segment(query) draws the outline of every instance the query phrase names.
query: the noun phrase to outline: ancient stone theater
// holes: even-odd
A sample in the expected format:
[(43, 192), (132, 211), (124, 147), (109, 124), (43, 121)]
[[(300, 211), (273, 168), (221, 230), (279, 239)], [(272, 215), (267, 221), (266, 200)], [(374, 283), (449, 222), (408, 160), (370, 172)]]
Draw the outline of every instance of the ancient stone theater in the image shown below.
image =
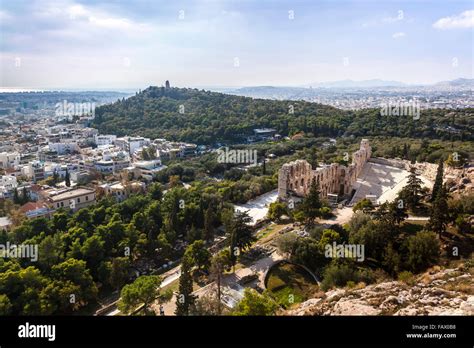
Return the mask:
[(350, 196), (354, 185), (366, 162), (370, 159), (371, 153), (371, 148), (367, 139), (363, 139), (360, 145), (360, 149), (352, 154), (352, 164), (345, 166), (337, 163), (333, 163), (329, 165), (324, 165), (313, 170), (311, 166), (306, 160), (299, 160), (284, 164), (279, 171), (278, 186), (278, 196), (280, 200), (285, 200), (292, 196), (303, 197), (308, 194), (311, 183), (314, 177), (319, 183), (321, 197), (329, 197), (327, 196), (337, 197)]

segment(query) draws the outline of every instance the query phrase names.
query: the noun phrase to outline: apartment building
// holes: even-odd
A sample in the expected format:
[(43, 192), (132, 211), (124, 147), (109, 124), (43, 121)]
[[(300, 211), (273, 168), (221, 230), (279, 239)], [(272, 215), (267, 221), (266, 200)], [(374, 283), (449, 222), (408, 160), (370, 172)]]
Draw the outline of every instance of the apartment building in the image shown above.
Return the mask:
[(88, 206), (96, 202), (96, 195), (95, 190), (90, 188), (84, 187), (76, 187), (78, 188), (69, 189), (64, 191), (60, 191), (49, 196), (47, 200), (52, 209), (56, 210), (62, 208), (69, 208), (75, 211)]

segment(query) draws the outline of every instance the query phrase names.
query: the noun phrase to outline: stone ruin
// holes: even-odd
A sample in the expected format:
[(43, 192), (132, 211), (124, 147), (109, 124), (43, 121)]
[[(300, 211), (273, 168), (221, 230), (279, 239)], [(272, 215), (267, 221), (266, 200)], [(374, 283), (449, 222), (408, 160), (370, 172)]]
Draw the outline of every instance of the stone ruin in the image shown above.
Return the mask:
[(352, 154), (352, 163), (347, 166), (335, 163), (312, 169), (311, 165), (305, 160), (298, 160), (284, 164), (279, 171), (278, 186), (278, 198), (284, 201), (292, 196), (305, 197), (308, 193), (314, 177), (319, 183), (319, 187), (321, 196), (326, 198), (330, 195), (349, 196), (357, 179), (365, 164), (371, 158), (371, 148), (367, 139), (363, 139), (360, 145), (360, 149)]

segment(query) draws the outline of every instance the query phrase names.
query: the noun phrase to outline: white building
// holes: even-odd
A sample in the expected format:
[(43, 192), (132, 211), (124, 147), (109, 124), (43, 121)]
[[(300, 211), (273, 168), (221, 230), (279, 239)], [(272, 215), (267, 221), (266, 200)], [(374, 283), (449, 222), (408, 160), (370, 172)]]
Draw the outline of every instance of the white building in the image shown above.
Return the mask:
[(2, 152), (1, 154), (0, 152), (0, 168), (11, 168), (19, 165), (20, 163), (21, 157), (19, 153), (17, 152), (12, 152), (10, 153), (6, 152)]
[(96, 135), (94, 141), (95, 139), (95, 144), (98, 146), (110, 145), (114, 144), (117, 138), (115, 135)]
[(130, 154), (132, 154), (136, 151), (143, 147), (148, 145), (151, 143), (150, 139), (141, 137), (123, 137), (121, 138), (117, 138), (115, 142), (115, 144), (123, 150)]
[(150, 180), (160, 171), (166, 168), (166, 166), (162, 165), (161, 166), (161, 161), (157, 159), (153, 160), (145, 161), (141, 161), (133, 163), (133, 166), (138, 169), (139, 169), (141, 174), (145, 179)]
[(11, 175), (2, 175), (4, 176), (0, 176), (0, 198), (5, 198), (11, 196), (11, 192), (18, 187), (18, 185), (16, 177)]
[(49, 143), (48, 145), (50, 150), (58, 153), (58, 155), (61, 155), (69, 153), (74, 153), (79, 151), (79, 147), (76, 141), (61, 141), (63, 142), (53, 143)]
[(4, 175), (0, 176), (0, 190), (4, 189), (9, 191), (14, 189), (18, 187), (17, 179), (15, 176), (7, 175)]
[(45, 177), (44, 163), (43, 163), (39, 161), (33, 161), (27, 164), (22, 170), (24, 175), (36, 182), (40, 181), (46, 178)]

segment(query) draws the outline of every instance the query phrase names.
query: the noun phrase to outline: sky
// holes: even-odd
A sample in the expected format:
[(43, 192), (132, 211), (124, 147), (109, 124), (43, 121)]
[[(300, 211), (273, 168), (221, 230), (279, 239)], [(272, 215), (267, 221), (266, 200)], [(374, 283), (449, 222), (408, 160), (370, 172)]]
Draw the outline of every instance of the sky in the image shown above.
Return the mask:
[(291, 1), (265, 0), (212, 1), (206, 0), (168, 1), (152, 0), (105, 1), (87, 0), (0, 0), (0, 87), (58, 89), (64, 88), (109, 89), (145, 88), (150, 85), (162, 85), (168, 79), (172, 86), (188, 87), (205, 86), (300, 86), (324, 81), (378, 79), (427, 84), (461, 77), (472, 78), (474, 74), (474, 1), (412, 0), (330, 0), (295, 0)]

